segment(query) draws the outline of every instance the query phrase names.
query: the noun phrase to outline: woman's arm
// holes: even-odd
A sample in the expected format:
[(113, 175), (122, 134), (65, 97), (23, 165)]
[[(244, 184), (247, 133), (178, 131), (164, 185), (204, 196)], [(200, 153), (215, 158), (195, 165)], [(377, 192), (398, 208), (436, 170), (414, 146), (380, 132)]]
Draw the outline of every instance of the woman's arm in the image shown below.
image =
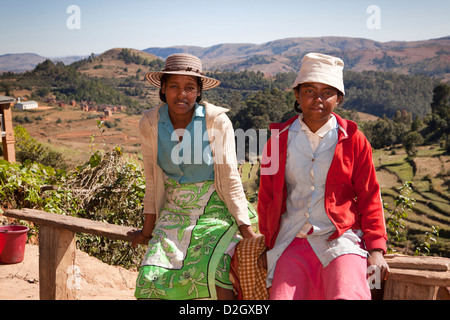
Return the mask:
[(253, 229), (251, 225), (246, 225), (244, 224), (239, 226), (239, 229), (241, 233), (244, 238), (256, 238), (260, 236), (262, 236), (257, 234), (253, 231)]
[(353, 179), (356, 193), (356, 199), (358, 210), (361, 214), (361, 228), (363, 232), (363, 238), (366, 246), (369, 253), (367, 261), (368, 266), (375, 266), (380, 270), (382, 279), (386, 280), (389, 273), (389, 267), (384, 258), (384, 254), (386, 251), (386, 243), (387, 237), (385, 223), (384, 213), (381, 199), (380, 188), (376, 175), (370, 143), (363, 137), (361, 143), (363, 147), (357, 157), (355, 174)]
[(136, 247), (139, 244), (147, 244), (148, 242), (151, 238), (153, 230), (155, 225), (156, 219), (156, 214), (146, 214), (143, 227), (141, 230), (135, 230), (129, 233), (132, 237), (134, 237), (132, 241), (132, 247)]
[(355, 152), (357, 155), (355, 159), (354, 168), (352, 178), (355, 194), (357, 208), (358, 212), (361, 216), (361, 229), (363, 233), (363, 239), (368, 251), (379, 249), (386, 253), (386, 242), (387, 238), (384, 213), (381, 197), (380, 188), (376, 175), (375, 167), (373, 163), (372, 150), (370, 145), (366, 138), (361, 133), (360, 140), (354, 144), (359, 146)]
[(219, 195), (226, 205), (230, 213), (235, 219), (239, 226), (243, 225), (252, 226), (248, 214), (248, 203), (244, 191), (238, 169), (235, 145), (235, 137), (233, 128), (230, 120), (225, 114), (221, 114), (215, 119), (213, 129), (207, 133), (213, 141), (211, 148), (213, 152), (215, 171), (215, 177), (217, 188)]

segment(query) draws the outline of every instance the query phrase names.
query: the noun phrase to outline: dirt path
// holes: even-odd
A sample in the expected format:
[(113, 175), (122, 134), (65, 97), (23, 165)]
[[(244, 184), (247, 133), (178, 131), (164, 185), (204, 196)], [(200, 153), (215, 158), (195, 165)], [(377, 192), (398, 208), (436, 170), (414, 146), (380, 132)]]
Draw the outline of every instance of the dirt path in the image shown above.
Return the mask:
[[(78, 289), (76, 294), (78, 300), (134, 300), (134, 290), (137, 273), (123, 268), (108, 265), (95, 258), (91, 257), (82, 251), (76, 250), (76, 256), (75, 263), (80, 269), (81, 274), (80, 289)], [(23, 262), (16, 264), (6, 265), (0, 264), (0, 300), (39, 300), (39, 272), (38, 270), (39, 250), (37, 245), (26, 244), (25, 257)]]

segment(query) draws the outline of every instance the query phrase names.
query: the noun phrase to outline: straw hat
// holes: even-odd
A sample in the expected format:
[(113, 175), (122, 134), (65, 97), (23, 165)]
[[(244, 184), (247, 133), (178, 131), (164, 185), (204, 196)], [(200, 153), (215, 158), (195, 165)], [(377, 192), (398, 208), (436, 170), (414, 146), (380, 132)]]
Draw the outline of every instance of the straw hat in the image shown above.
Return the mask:
[(329, 85), (341, 91), (345, 96), (343, 77), (344, 62), (340, 58), (318, 53), (310, 53), (305, 55), (302, 61), (302, 65), (299, 73), (292, 87), (294, 89), (300, 84), (308, 82), (317, 82)]
[(161, 78), (163, 74), (168, 74), (187, 75), (199, 77), (203, 83), (203, 90), (207, 90), (216, 87), (220, 84), (220, 81), (212, 78), (206, 77), (202, 72), (202, 65), (201, 60), (197, 57), (189, 54), (183, 53), (177, 53), (171, 55), (167, 57), (164, 68), (161, 72), (157, 71), (150, 72), (146, 73), (145, 78), (153, 85), (159, 88), (161, 87)]

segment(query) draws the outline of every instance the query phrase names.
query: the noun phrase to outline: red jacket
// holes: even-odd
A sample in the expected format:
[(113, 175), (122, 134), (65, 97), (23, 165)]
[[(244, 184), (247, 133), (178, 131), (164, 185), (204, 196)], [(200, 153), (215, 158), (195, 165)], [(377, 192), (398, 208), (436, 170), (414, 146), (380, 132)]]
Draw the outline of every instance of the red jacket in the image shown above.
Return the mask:
[[(332, 162), (327, 175), (324, 200), (325, 209), (328, 216), (336, 228), (335, 232), (330, 236), (329, 240), (335, 239), (350, 229), (362, 229), (366, 250), (381, 249), (385, 252), (387, 237), (379, 184), (376, 177), (375, 169), (372, 158), (372, 150), (370, 144), (354, 122), (343, 119), (334, 113), (339, 127), (338, 140)], [(298, 118), (296, 116), (281, 124), (271, 124), (272, 135), (266, 145), (262, 159), (258, 207), (259, 225), (260, 232), (265, 236), (266, 246), (270, 249), (274, 246), (279, 230), (281, 217), (286, 211), (287, 189), (285, 179), (285, 169), (289, 126)], [(264, 168), (270, 167), (272, 163), (266, 163), (269, 159), (274, 157), (278, 153), (279, 158), (279, 167), (274, 174), (264, 174)], [(272, 150), (272, 145), (277, 146), (279, 150)]]

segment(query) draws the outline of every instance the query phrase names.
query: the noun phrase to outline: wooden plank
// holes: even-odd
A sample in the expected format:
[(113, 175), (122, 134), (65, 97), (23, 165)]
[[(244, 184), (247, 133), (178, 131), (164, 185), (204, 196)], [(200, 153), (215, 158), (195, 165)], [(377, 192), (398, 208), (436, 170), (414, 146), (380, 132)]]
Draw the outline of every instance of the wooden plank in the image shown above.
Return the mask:
[(39, 274), (40, 296), (40, 300), (72, 300), (76, 299), (76, 288), (69, 286), (69, 279), (72, 275), (70, 267), (75, 265), (75, 248), (76, 250), (75, 234), (71, 231), (65, 229), (57, 228), (45, 225), (41, 225), (39, 229)]
[(386, 262), (387, 262), (390, 268), (409, 269), (423, 270), (440, 271), (450, 271), (450, 258), (438, 257), (414, 256), (399, 255), (395, 255), (385, 255)]
[(450, 287), (450, 272), (432, 271), (422, 270), (404, 269), (390, 268), (388, 280), (399, 281), (424, 285), (444, 287)]
[(384, 289), (384, 293), (383, 300), (436, 300), (437, 293), (438, 291), (438, 287), (413, 283), (409, 282), (391, 280), (393, 279), (388, 278)]
[(7, 210), (4, 214), (5, 216), (21, 220), (31, 221), (40, 225), (53, 226), (53, 227), (66, 229), (73, 232), (78, 232), (91, 234), (117, 240), (132, 241), (132, 237), (128, 233), (136, 228), (121, 226), (98, 221), (63, 215), (37, 210), (29, 209), (23, 209), (21, 210)]

